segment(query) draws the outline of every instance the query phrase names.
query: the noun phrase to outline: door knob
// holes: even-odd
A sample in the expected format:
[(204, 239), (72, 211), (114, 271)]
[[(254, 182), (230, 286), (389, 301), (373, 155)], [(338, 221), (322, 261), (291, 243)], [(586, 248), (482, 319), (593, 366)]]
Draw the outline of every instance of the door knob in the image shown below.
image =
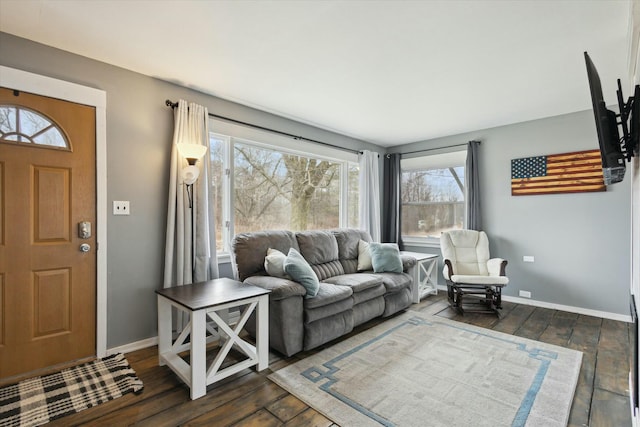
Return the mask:
[(90, 251), (90, 245), (86, 243), (84, 243), (80, 245), (80, 251), (85, 253)]

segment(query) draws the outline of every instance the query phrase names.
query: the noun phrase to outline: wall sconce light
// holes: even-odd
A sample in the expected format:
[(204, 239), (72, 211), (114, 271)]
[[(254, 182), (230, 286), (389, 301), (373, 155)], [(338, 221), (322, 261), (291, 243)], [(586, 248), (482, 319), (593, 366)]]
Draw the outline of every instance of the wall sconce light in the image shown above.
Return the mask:
[(193, 208), (193, 185), (196, 181), (199, 175), (200, 171), (196, 164), (197, 161), (204, 156), (207, 150), (207, 147), (203, 145), (190, 143), (178, 143), (177, 148), (182, 157), (186, 159), (189, 165), (182, 169), (182, 177), (184, 184), (186, 184), (187, 195), (189, 200), (189, 208)]
[(176, 145), (179, 152), (187, 161), (189, 165), (182, 169), (182, 174), (183, 182), (188, 185), (193, 185), (197, 179), (200, 173), (199, 168), (195, 165), (197, 161), (204, 156), (207, 150), (206, 146), (198, 144), (186, 143), (180, 143)]

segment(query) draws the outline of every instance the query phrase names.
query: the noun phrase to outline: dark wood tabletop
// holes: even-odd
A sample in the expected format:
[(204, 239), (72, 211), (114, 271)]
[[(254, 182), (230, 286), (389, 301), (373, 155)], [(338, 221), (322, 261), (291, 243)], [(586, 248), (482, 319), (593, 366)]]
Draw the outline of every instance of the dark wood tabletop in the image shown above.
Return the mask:
[(156, 290), (157, 294), (167, 298), (179, 304), (192, 311), (203, 309), (226, 303), (262, 295), (270, 293), (270, 290), (266, 290), (259, 287), (247, 284), (228, 278), (222, 278), (194, 284), (179, 286)]

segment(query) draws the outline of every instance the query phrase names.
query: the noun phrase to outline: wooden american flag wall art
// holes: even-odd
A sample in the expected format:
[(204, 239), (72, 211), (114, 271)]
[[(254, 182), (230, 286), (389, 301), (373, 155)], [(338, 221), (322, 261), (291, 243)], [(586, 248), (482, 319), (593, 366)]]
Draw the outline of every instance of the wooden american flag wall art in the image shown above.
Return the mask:
[(528, 195), (606, 191), (603, 178), (601, 159), (599, 150), (584, 151), (532, 157), (511, 160), (511, 188), (513, 196)]

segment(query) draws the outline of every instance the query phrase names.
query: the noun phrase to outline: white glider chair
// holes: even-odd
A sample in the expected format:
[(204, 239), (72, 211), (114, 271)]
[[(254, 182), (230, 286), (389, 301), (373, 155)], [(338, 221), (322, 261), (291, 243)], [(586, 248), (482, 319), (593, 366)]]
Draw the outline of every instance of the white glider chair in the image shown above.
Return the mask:
[(452, 230), (441, 234), (441, 250), (445, 264), (443, 272), (447, 285), (449, 304), (462, 315), (465, 311), (482, 312), (493, 312), (499, 316), (498, 309), (501, 309), (501, 292), (503, 287), (507, 285), (509, 281), (505, 274), (506, 260), (499, 258), (490, 258), (488, 237), (485, 232), (472, 230)]

